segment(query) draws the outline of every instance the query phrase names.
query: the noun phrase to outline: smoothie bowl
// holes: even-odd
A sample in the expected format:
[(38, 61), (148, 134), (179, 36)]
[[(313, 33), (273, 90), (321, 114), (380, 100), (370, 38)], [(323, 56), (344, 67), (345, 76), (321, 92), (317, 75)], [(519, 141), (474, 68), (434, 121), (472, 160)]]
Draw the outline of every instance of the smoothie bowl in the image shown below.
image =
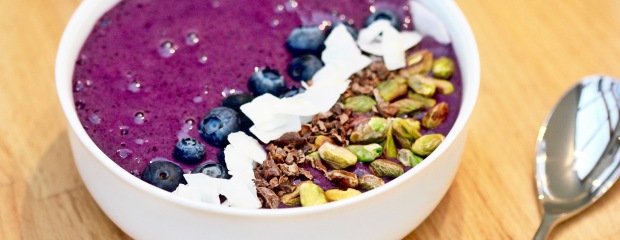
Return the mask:
[(403, 1), (399, 0), (339, 1), (329, 4), (319, 1), (214, 1), (188, 0), (183, 2), (142, 0), (110, 1), (85, 0), (69, 22), (60, 44), (56, 65), (57, 91), (70, 126), (69, 137), (76, 165), (89, 192), (111, 220), (132, 237), (142, 239), (250, 238), (254, 237), (291, 238), (354, 238), (369, 239), (402, 238), (426, 218), (443, 197), (454, 177), (465, 145), (467, 122), (477, 99), (479, 83), (479, 60), (476, 44), (467, 21), (453, 1)]

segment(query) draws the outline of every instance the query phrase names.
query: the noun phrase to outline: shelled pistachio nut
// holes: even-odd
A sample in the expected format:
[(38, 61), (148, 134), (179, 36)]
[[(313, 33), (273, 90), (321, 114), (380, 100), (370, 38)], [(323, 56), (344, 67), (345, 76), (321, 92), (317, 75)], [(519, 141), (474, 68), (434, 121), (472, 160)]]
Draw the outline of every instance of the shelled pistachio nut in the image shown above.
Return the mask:
[(358, 178), (359, 180), (359, 187), (362, 189), (367, 190), (371, 190), (376, 188), (385, 184), (384, 180), (374, 175), (370, 174), (364, 174)]
[(397, 163), (384, 159), (377, 159), (371, 163), (369, 167), (372, 173), (377, 176), (380, 177), (395, 178), (403, 174), (404, 170), (403, 166)]
[(411, 150), (407, 149), (401, 149), (398, 151), (398, 155), (397, 159), (405, 166), (413, 167), (420, 163), (420, 162), (424, 159), (420, 157), (415, 155)]
[(352, 132), (350, 136), (350, 141), (355, 144), (364, 144), (377, 143), (383, 141), (386, 137), (388, 125), (387, 123), (387, 119), (383, 118), (375, 117), (363, 120), (357, 123)]
[(414, 140), (422, 136), (419, 131), (421, 127), (420, 128), (420, 123), (418, 120), (411, 118), (397, 118), (392, 120), (392, 124), (393, 134), (396, 136), (404, 138), (410, 140), (412, 144)]
[(359, 95), (347, 98), (344, 102), (344, 107), (358, 113), (363, 113), (371, 111), (372, 109), (377, 103), (374, 99), (368, 96), (364, 95)]
[(406, 67), (402, 70), (406, 73), (410, 75), (421, 74), (427, 74), (432, 70), (434, 59), (433, 53), (425, 49), (422, 49), (411, 54), (406, 57)]
[(444, 122), (447, 117), (449, 111), (449, 107), (447, 103), (443, 102), (441, 102), (427, 111), (422, 120), (422, 124), (425, 128), (429, 129), (433, 129), (438, 127)]
[(431, 97), (435, 94), (436, 88), (436, 86), (432, 78), (422, 75), (414, 75), (409, 77), (408, 82), (409, 87), (414, 91), (414, 92), (426, 97)]
[(407, 80), (404, 78), (395, 78), (380, 83), (377, 87), (379, 94), (384, 101), (390, 102), (395, 99), (403, 95), (407, 94)]
[(432, 107), (436, 104), (436, 100), (432, 98), (425, 97), (412, 91), (409, 91), (408, 93), (408, 97), (411, 99), (419, 101), (423, 103), (426, 108)]
[(397, 156), (397, 150), (394, 139), (392, 124), (394, 118), (390, 118), (389, 120), (388, 118), (388, 130), (386, 135), (386, 139), (383, 146), (384, 150), (383, 154), (385, 158), (396, 158)]
[(320, 158), (327, 164), (331, 166), (332, 168), (337, 169), (343, 169), (350, 166), (354, 165), (357, 161), (357, 156), (350, 151), (346, 148), (338, 146), (328, 142), (325, 142), (318, 150)]
[(327, 190), (325, 193), (326, 199), (330, 202), (336, 201), (348, 198), (362, 194), (361, 193), (361, 192), (357, 190), (352, 188), (348, 188), (347, 190), (333, 189)]
[(428, 134), (430, 135), (425, 135), (416, 140), (413, 144), (411, 149), (413, 153), (419, 156), (425, 157), (431, 154), (441, 143), (445, 138), (442, 134)]
[(402, 114), (407, 114), (420, 109), (424, 107), (424, 103), (421, 102), (413, 99), (401, 99), (390, 104), (390, 105), (395, 107), (398, 109), (397, 116), (404, 115)]
[(327, 203), (327, 200), (324, 193), (323, 189), (319, 186), (310, 181), (302, 182), (298, 187), (300, 192), (300, 202), (303, 207), (318, 205), (322, 204)]
[(347, 188), (355, 188), (357, 187), (359, 183), (357, 175), (353, 173), (343, 170), (334, 170), (327, 172), (325, 175), (326, 178), (335, 185), (340, 187)]
[(448, 79), (454, 74), (455, 70), (455, 65), (453, 61), (453, 60), (448, 57), (440, 57), (434, 61), (432, 69), (433, 76), (439, 78), (444, 79)]
[(314, 144), (317, 149), (321, 147), (324, 143), (328, 142), (333, 144), (334, 143), (333, 139), (327, 136), (321, 135), (320, 135), (316, 137)]
[(353, 152), (356, 155), (359, 162), (371, 162), (381, 155), (383, 151), (383, 147), (380, 145), (376, 143), (371, 143), (373, 144), (361, 145), (350, 145), (346, 147)]
[(281, 202), (284, 204), (288, 206), (297, 206), (301, 205), (300, 194), (300, 188), (298, 185), (293, 192), (285, 194), (280, 197)]
[(446, 80), (437, 79), (433, 79), (433, 81), (437, 89), (439, 89), (442, 94), (449, 94), (453, 93), (455, 89), (453, 84), (450, 82)]

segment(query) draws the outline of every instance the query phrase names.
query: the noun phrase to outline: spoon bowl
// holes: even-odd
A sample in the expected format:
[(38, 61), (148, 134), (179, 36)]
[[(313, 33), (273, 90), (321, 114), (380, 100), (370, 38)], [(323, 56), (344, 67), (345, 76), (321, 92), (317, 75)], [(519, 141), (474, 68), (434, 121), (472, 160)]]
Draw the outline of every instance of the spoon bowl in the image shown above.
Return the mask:
[(568, 91), (557, 104), (542, 126), (537, 139), (536, 162), (536, 179), (538, 190), (538, 197), (544, 211), (543, 220), (533, 239), (546, 239), (550, 231), (559, 223), (575, 215), (599, 199), (616, 181), (620, 175), (620, 108), (620, 82), (608, 76), (591, 76), (585, 78)]

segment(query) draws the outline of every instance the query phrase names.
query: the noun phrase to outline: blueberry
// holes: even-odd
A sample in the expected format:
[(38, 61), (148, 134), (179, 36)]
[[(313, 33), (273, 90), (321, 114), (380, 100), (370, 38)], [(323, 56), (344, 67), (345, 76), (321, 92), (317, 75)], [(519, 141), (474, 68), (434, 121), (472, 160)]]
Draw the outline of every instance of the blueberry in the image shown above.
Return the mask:
[(273, 95), (278, 96), (285, 87), (285, 82), (283, 76), (276, 70), (268, 67), (255, 72), (250, 78), (248, 83), (248, 87), (251, 92), (256, 96), (263, 95), (261, 94), (269, 93)]
[(199, 162), (204, 158), (205, 154), (205, 149), (203, 144), (197, 140), (192, 138), (184, 138), (177, 142), (174, 150), (173, 155), (174, 159), (187, 164), (195, 164)]
[(191, 173), (202, 173), (208, 176), (215, 178), (230, 179), (231, 177), (228, 173), (228, 171), (226, 167), (220, 164), (211, 162), (207, 162), (200, 165), (191, 171)]
[(222, 105), (223, 107), (227, 107), (232, 109), (238, 112), (240, 112), (240, 106), (253, 100), (253, 96), (251, 94), (247, 93), (240, 93), (238, 94), (230, 95), (223, 100)]
[(319, 55), (324, 50), (325, 46), (324, 47), (325, 36), (324, 32), (316, 26), (310, 27), (299, 27), (294, 29), (289, 35), (286, 42), (286, 47), (290, 53), (294, 56), (299, 56), (305, 54), (310, 54)]
[(374, 22), (381, 19), (386, 20), (388, 20), (394, 28), (400, 31), (402, 27), (402, 23), (398, 16), (397, 16), (392, 12), (388, 10), (378, 10), (372, 14), (367, 17), (364, 24), (364, 27), (367, 27)]
[(187, 183), (183, 176), (183, 170), (176, 164), (171, 162), (165, 161), (154, 161), (147, 166), (142, 175), (142, 180), (150, 184), (167, 191), (172, 192), (177, 188), (180, 183), (186, 184)]
[(309, 80), (313, 77), (315, 73), (321, 69), (324, 65), (316, 56), (307, 54), (308, 55), (303, 55), (292, 60), (288, 67), (288, 72), (291, 77), (292, 78), (297, 81), (304, 81)]
[(358, 29), (353, 25), (348, 22), (337, 22), (334, 24), (330, 25), (329, 29), (328, 27), (328, 32), (327, 36), (329, 36), (329, 35), (334, 28), (342, 24), (344, 25), (351, 36), (356, 40), (357, 40), (358, 36)]
[(229, 143), (227, 138), (230, 133), (237, 132), (239, 129), (239, 118), (238, 113), (234, 110), (230, 108), (224, 107), (219, 107), (211, 110), (202, 120), (199, 125), (199, 132), (202, 138), (208, 143), (213, 146), (220, 147), (224, 147)]
[(292, 97), (300, 93), (306, 92), (305, 91), (305, 89), (298, 87), (292, 87), (286, 91), (282, 94), (281, 93), (280, 98)]
[(254, 124), (253, 123), (246, 115), (241, 114), (241, 116), (239, 120), (239, 130), (243, 131), (245, 133), (250, 136), (254, 136), (253, 135), (249, 130)]

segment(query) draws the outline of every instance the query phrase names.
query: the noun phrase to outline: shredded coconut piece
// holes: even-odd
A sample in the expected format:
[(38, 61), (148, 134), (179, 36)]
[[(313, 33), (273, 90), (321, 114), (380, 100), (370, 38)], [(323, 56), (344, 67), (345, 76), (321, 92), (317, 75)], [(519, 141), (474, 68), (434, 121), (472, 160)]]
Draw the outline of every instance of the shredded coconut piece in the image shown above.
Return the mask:
[(244, 149), (244, 151), (240, 151), (243, 153), (254, 161), (260, 164), (267, 158), (267, 156), (263, 148), (257, 140), (249, 136), (242, 132), (231, 133), (228, 137), (230, 144), (236, 148), (240, 149)]
[(371, 54), (379, 56), (383, 56), (384, 62), (388, 70), (394, 70), (405, 67), (405, 52), (412, 47), (418, 44), (422, 39), (422, 35), (414, 31), (405, 31), (399, 32), (386, 20), (379, 20), (374, 22), (369, 26), (361, 30), (357, 43), (362, 50)]
[(396, 29), (391, 27), (383, 30), (383, 42), (382, 40), (381, 45), (383, 52), (383, 57), (385, 65), (388, 70), (394, 70), (402, 68), (406, 66), (405, 52), (402, 48), (403, 44), (403, 41)]
[(414, 1), (410, 1), (411, 7), (411, 14), (413, 17), (413, 21), (415, 24), (416, 30), (424, 35), (428, 35), (433, 37), (437, 41), (443, 44), (447, 44), (451, 43), (451, 39), (446, 27), (439, 17), (432, 12), (426, 7), (422, 4), (418, 2)]
[(220, 203), (220, 195), (225, 196), (227, 200), (220, 205), (243, 208), (260, 208), (261, 204), (258, 198), (256, 189), (253, 182), (254, 176), (253, 170), (254, 162), (263, 162), (266, 158), (266, 153), (257, 141), (242, 132), (237, 132), (229, 135), (230, 144), (224, 150), (226, 164), (229, 170), (229, 174), (233, 176), (231, 179), (225, 179), (213, 178), (202, 173), (190, 174), (183, 174), (188, 184), (180, 184), (173, 193), (178, 196), (189, 199), (219, 205)]

